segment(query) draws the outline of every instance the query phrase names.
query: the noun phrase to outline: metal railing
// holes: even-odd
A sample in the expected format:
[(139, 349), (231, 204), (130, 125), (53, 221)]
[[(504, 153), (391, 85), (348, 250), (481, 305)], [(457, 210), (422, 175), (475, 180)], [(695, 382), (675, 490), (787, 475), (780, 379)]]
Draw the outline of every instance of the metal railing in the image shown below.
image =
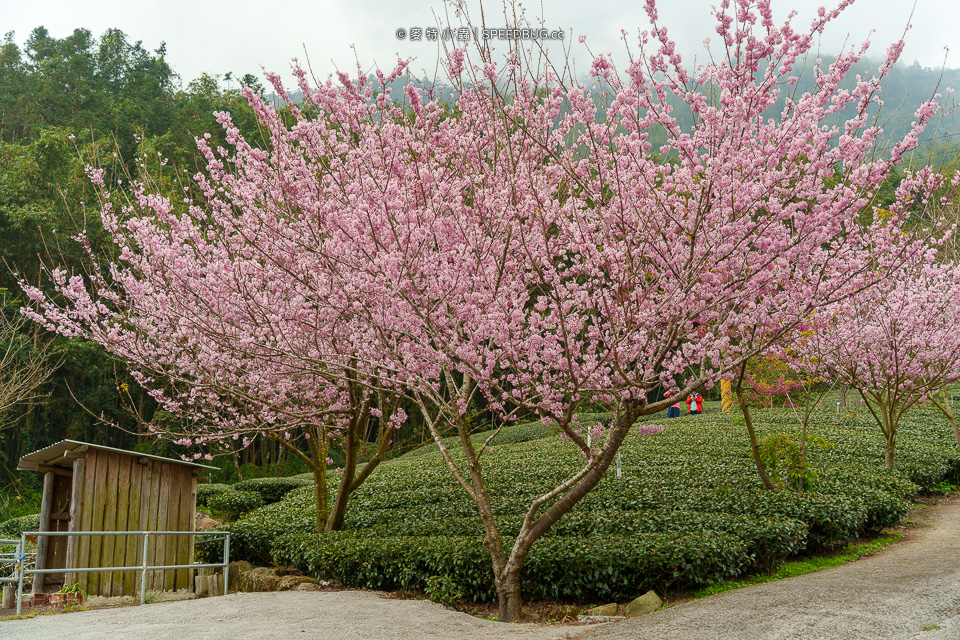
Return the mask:
[[(107, 531), (75, 532), (22, 532), (20, 540), (0, 540), (0, 544), (11, 542), (18, 545), (13, 561), (17, 566), (14, 578), (0, 579), (3, 582), (18, 582), (17, 601), (17, 615), (21, 613), (23, 590), (23, 582), (26, 575), (136, 571), (141, 571), (140, 586), (140, 604), (144, 604), (146, 595), (146, 582), (147, 572), (151, 570), (223, 568), (223, 592), (225, 596), (228, 592), (229, 580), (229, 543), (230, 533), (222, 531), (203, 532), (191, 531)], [(36, 538), (47, 536), (120, 536), (138, 535), (143, 537), (142, 564), (137, 566), (111, 567), (69, 567), (50, 569), (26, 569), (25, 564), (26, 557), (33, 554), (24, 553), (27, 537)], [(223, 563), (169, 565), (150, 565), (148, 560), (149, 552), (149, 541), (151, 536), (168, 536), (171, 535), (214, 536), (212, 540), (223, 537)]]
[[(7, 546), (14, 546), (15, 550), (11, 553), (10, 552), (0, 553), (0, 565), (12, 564), (19, 565), (19, 559), (22, 553), (21, 539), (0, 539), (0, 547)], [(14, 583), (18, 582), (17, 572), (11, 577), (6, 577), (0, 576), (0, 583)]]

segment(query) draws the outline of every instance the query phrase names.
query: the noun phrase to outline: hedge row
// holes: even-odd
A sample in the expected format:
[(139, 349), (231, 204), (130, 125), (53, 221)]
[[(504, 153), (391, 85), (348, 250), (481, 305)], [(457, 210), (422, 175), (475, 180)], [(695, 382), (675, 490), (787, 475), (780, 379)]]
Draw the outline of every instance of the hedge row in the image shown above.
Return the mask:
[[(622, 478), (611, 473), (535, 545), (524, 569), (525, 591), (533, 596), (605, 599), (596, 572), (611, 576), (609, 589), (627, 591), (625, 579), (640, 585), (705, 584), (718, 576), (760, 568), (772, 569), (782, 558), (808, 549), (833, 545), (900, 521), (918, 491), (960, 477), (960, 456), (947, 428), (924, 413), (921, 420), (903, 422), (897, 470), (889, 472), (882, 467), (882, 435), (863, 415), (838, 416), (823, 412), (814, 429), (836, 447), (810, 451), (809, 460), (821, 478), (809, 492), (765, 491), (757, 478), (742, 425), (735, 424), (736, 416), (717, 414), (669, 421), (667, 431), (654, 435), (630, 434), (622, 449)], [(313, 487), (292, 490), (279, 502), (254, 511), (230, 526), (234, 556), (257, 562), (289, 562), (320, 577), (336, 577), (349, 586), (387, 588), (402, 586), (423, 588), (428, 578), (454, 580), (461, 591), (477, 599), (492, 597), (487, 554), (477, 542), (483, 532), (474, 507), (437, 455), (422, 450), (385, 463), (351, 498), (343, 533), (316, 535)], [(583, 464), (582, 455), (541, 424), (505, 428), (483, 456), (486, 486), (503, 537), (516, 536), (523, 514), (532, 500)], [(797, 429), (790, 411), (758, 411), (759, 436)], [(716, 556), (716, 564), (707, 563), (687, 549), (694, 542)], [(589, 548), (589, 562), (578, 563), (567, 549)], [(457, 581), (458, 570), (444, 568), (448, 561), (474, 578)], [(666, 539), (678, 541), (680, 552), (663, 547)], [(453, 449), (454, 459), (463, 463), (462, 455)], [(642, 577), (634, 564), (653, 577)]]
[[(731, 578), (754, 564), (755, 558), (744, 540), (731, 534), (701, 532), (684, 534), (653, 534), (641, 536), (609, 536), (590, 538), (550, 536), (537, 542), (526, 561), (522, 588), (525, 597), (603, 601), (632, 599), (652, 588), (662, 592), (669, 588), (695, 587)], [(429, 578), (439, 576), (448, 579), (469, 600), (492, 601), (495, 595), (490, 557), (480, 538), (455, 536), (369, 537), (357, 532), (336, 532), (322, 535), (290, 534), (278, 537), (273, 548), (278, 561), (295, 566), (305, 574), (331, 577), (351, 586), (370, 589), (425, 588)], [(508, 549), (514, 541), (504, 540)]]
[(40, 514), (30, 514), (7, 520), (0, 524), (0, 538), (7, 539), (19, 539), (23, 531), (38, 531), (40, 524)]
[(215, 483), (209, 483), (207, 484), (197, 484), (196, 496), (197, 505), (201, 506), (210, 507), (209, 502), (213, 497), (232, 490), (232, 485)]
[(264, 504), (271, 504), (280, 501), (286, 494), (295, 489), (307, 486), (313, 487), (314, 482), (312, 474), (304, 474), (299, 476), (257, 478), (237, 483), (232, 487), (238, 491), (247, 491), (256, 493), (260, 495)]

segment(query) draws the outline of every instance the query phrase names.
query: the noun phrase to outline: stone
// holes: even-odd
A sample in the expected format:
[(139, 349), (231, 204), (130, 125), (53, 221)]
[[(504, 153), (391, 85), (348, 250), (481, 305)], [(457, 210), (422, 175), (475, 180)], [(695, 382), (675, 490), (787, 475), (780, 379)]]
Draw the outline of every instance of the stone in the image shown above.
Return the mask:
[(239, 584), (240, 590), (247, 592), (269, 592), (276, 591), (278, 585), (281, 579), (276, 573), (275, 569), (264, 567), (256, 567), (242, 575)]
[(294, 575), (286, 575), (281, 578), (276, 589), (278, 591), (286, 591), (298, 588), (302, 585), (307, 584), (315, 585), (317, 581), (315, 579), (308, 576)]
[(521, 611), (521, 618), (528, 622), (541, 622), (541, 616), (533, 610), (528, 608), (523, 607)]
[(318, 584), (305, 583), (297, 586), (294, 590), (301, 591), (321, 591), (322, 587)]
[(603, 623), (608, 623), (626, 619), (624, 616), (603, 616), (581, 615), (578, 619), (578, 623), (584, 624)]
[(662, 604), (661, 599), (651, 590), (626, 605), (624, 613), (628, 618), (647, 614), (657, 610)]
[(229, 587), (229, 591), (233, 592), (238, 591), (241, 578), (241, 576), (254, 569), (254, 565), (247, 561), (236, 561), (228, 563)]
[(618, 616), (618, 603), (611, 603), (592, 608), (586, 611), (584, 615), (593, 616)]
[(580, 614), (580, 608), (574, 605), (558, 605), (549, 608), (540, 618), (545, 621), (573, 621), (577, 620)]

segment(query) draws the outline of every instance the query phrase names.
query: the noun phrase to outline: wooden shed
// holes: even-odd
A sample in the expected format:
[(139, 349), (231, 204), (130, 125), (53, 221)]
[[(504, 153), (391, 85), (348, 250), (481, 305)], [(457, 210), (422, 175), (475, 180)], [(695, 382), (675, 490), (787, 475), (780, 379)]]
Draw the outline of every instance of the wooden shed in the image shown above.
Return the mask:
[[(197, 475), (215, 467), (70, 440), (64, 440), (20, 458), (17, 469), (44, 472), (44, 478), (39, 531), (194, 531)], [(122, 536), (67, 536), (41, 537), (37, 546), (37, 568), (48, 569), (75, 567), (140, 566), (143, 561), (143, 535)], [(42, 591), (45, 585), (78, 583), (88, 594), (108, 596), (133, 595), (140, 591), (135, 571), (36, 575), (33, 587), (34, 593)], [(151, 536), (148, 548), (148, 565), (191, 564), (194, 557), (194, 536)], [(193, 587), (192, 569), (151, 571), (147, 584), (151, 590), (173, 590)]]

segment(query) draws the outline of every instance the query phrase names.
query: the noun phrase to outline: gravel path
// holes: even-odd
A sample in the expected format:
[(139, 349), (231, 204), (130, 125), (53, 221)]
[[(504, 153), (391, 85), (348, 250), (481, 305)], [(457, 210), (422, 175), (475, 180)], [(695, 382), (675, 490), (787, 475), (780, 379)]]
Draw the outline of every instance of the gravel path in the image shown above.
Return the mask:
[(0, 640), (41, 640), (68, 637), (72, 640), (214, 640), (302, 638), (306, 640), (410, 640), (422, 638), (441, 640), (559, 640), (567, 638), (582, 640), (697, 639), (733, 638), (742, 639), (960, 639), (960, 499), (951, 498), (934, 507), (920, 505), (909, 517), (921, 526), (909, 530), (904, 541), (872, 557), (840, 567), (785, 580), (757, 585), (682, 604), (636, 619), (600, 626), (511, 625), (487, 621), (447, 610), (429, 601), (387, 599), (373, 592), (294, 592), (251, 594), (90, 611), (0, 622)]

